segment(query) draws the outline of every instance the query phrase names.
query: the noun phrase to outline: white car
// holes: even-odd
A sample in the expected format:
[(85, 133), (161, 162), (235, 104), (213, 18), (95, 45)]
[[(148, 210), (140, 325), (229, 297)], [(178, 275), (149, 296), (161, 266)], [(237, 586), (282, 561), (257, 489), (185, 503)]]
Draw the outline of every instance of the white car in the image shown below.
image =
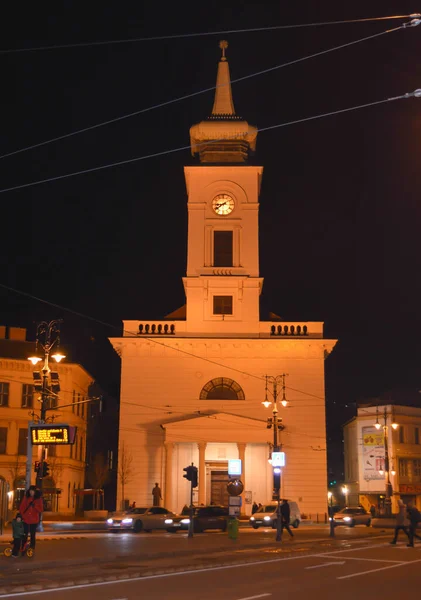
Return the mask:
[(132, 530), (137, 533), (143, 531), (147, 532), (156, 529), (166, 530), (172, 525), (174, 514), (165, 508), (153, 506), (154, 507), (142, 507), (133, 509), (123, 512), (115, 513), (106, 520), (107, 525), (109, 530)]
[[(250, 518), (249, 523), (254, 529), (258, 529), (260, 527), (269, 527), (276, 528), (277, 516), (277, 503), (273, 501), (273, 503), (261, 506)], [(297, 502), (288, 502), (290, 509), (290, 523), (293, 528), (298, 528), (301, 522), (301, 515)]]

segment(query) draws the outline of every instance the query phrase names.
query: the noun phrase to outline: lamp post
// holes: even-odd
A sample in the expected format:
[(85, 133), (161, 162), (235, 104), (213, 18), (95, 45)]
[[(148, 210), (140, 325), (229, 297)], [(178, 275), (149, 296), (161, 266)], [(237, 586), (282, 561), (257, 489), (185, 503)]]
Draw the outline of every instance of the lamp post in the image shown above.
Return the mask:
[[(268, 397), (268, 393), (273, 399), (273, 404), (272, 417), (267, 418), (267, 429), (273, 429), (273, 452), (279, 452), (281, 446), (279, 442), (279, 437), (278, 432), (283, 430), (282, 419), (278, 417), (278, 395), (282, 392), (281, 406), (286, 407), (288, 403), (285, 392), (285, 380), (286, 374), (275, 376), (265, 376), (266, 381), (265, 392), (265, 399), (262, 403), (267, 409), (272, 403)], [(279, 467), (274, 467), (273, 472), (273, 486), (277, 500), (277, 528), (276, 541), (281, 541), (282, 527), (280, 505), (281, 471)], [(269, 389), (269, 383), (272, 386), (272, 390)]]
[[(385, 405), (383, 415), (384, 422), (383, 426), (379, 422), (379, 417), (378, 406), (376, 412), (376, 420), (375, 427), (378, 431), (382, 426), (383, 428), (384, 458), (384, 470), (379, 468), (379, 472), (382, 476), (385, 472), (386, 478), (386, 488), (385, 511), (386, 516), (390, 517), (392, 514), (391, 500), (393, 493), (393, 487), (390, 478), (390, 474), (394, 475), (395, 473), (394, 468), (390, 469), (390, 463), (388, 445), (388, 436), (387, 413), (387, 409)], [(397, 430), (398, 426), (392, 416), (392, 421), (391, 425), (393, 429)]]
[[(50, 407), (51, 401), (57, 398), (60, 388), (58, 372), (51, 370), (49, 362), (50, 356), (58, 364), (65, 356), (59, 351), (60, 339), (60, 325), (63, 320), (55, 320), (48, 322), (44, 321), (39, 324), (37, 328), (35, 354), (27, 358), (35, 366), (43, 361), (42, 369), (33, 371), (34, 390), (40, 393), (40, 413), (38, 416), (38, 422), (43, 425), (46, 421), (46, 412)], [(44, 475), (46, 475), (45, 462), (46, 457), (44, 446), (40, 446), (39, 466), (37, 472), (36, 484), (42, 493)], [(27, 456), (27, 461), (31, 462), (31, 457)], [(30, 431), (28, 431), (28, 439), (29, 441)]]

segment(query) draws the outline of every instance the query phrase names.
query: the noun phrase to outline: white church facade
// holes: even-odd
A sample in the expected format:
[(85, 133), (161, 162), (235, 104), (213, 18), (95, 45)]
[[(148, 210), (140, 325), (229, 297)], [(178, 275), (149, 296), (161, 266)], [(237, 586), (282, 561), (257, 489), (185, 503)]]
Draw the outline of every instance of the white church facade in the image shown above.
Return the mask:
[(327, 511), (327, 485), (324, 362), (337, 341), (323, 338), (323, 322), (260, 321), (259, 304), (263, 283), (259, 270), (259, 196), (264, 167), (248, 165), (248, 156), (256, 147), (257, 129), (236, 115), (233, 104), (228, 63), (225, 57), (226, 44), (221, 42), (223, 58), (219, 61), (214, 105), (211, 116), (190, 129), (192, 154), (198, 157), (198, 165), (184, 168), (187, 191), (188, 223), (188, 253), (186, 274), (183, 279), (187, 305), (159, 321), (125, 320), (122, 337), (110, 339), (122, 360), (119, 438), (119, 461), (123, 455), (131, 460), (122, 498), (122, 485), (118, 484), (118, 504), (135, 501), (138, 506), (152, 504), (152, 489), (157, 481), (161, 487), (164, 507), (178, 512), (190, 499), (188, 482), (183, 477), (183, 468), (193, 463), (198, 467), (199, 483), (194, 496), (195, 504), (227, 504), (228, 459), (241, 458), (243, 467), (243, 512), (250, 515), (252, 502), (263, 503), (272, 500), (273, 474), (269, 461), (273, 431), (267, 428), (267, 419), (272, 416), (272, 406), (266, 408), (261, 404), (265, 397), (265, 376), (285, 375), (287, 407), (278, 406), (283, 428), (279, 435), (287, 463), (282, 471), (281, 496), (298, 502), (302, 511), (308, 515)]

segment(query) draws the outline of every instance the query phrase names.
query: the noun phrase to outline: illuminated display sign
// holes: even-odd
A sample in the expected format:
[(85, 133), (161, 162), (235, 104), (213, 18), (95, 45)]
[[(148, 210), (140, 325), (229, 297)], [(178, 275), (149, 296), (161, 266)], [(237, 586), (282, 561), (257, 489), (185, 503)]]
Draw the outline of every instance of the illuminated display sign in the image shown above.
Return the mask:
[(284, 467), (285, 465), (285, 453), (283, 452), (272, 452), (272, 457), (271, 455), (272, 461), (272, 466), (275, 467)]
[(228, 474), (231, 476), (240, 476), (242, 473), (242, 468), (241, 459), (229, 459), (228, 462)]
[(74, 443), (76, 434), (76, 427), (65, 425), (56, 424), (54, 425), (41, 425), (31, 426), (31, 439), (32, 445), (65, 445)]

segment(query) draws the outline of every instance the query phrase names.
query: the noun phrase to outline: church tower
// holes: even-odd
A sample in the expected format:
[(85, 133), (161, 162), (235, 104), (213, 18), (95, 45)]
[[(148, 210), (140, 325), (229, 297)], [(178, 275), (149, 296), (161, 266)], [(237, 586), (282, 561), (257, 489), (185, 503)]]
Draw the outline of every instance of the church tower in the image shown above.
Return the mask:
[(256, 149), (257, 129), (235, 113), (231, 87), (229, 67), (225, 54), (228, 44), (224, 40), (220, 44), (222, 55), (218, 67), (215, 97), (211, 116), (190, 128), (191, 153), (199, 158), (200, 165), (184, 167), (188, 198), (188, 242), (187, 273), (183, 279), (187, 302), (186, 331), (192, 334), (202, 333), (222, 335), (235, 334), (257, 334), (259, 330), (259, 298), (264, 280), (259, 276), (258, 227), (259, 196), (263, 167), (248, 165), (248, 156)]

